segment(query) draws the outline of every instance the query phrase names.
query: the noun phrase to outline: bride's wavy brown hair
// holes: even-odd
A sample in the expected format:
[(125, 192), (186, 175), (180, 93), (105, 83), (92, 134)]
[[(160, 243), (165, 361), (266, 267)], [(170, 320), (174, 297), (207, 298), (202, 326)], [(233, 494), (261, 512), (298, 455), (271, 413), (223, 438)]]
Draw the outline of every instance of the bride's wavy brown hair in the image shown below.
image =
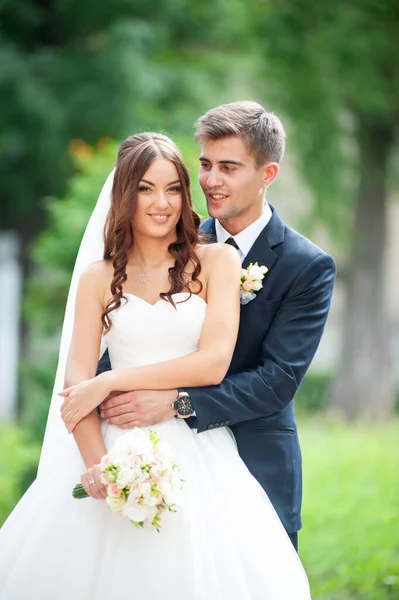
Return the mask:
[[(174, 304), (172, 295), (186, 290), (191, 296), (190, 281), (196, 282), (201, 292), (202, 285), (198, 278), (201, 270), (200, 260), (196, 250), (199, 239), (199, 231), (200, 219), (193, 207), (189, 173), (178, 148), (172, 140), (160, 133), (140, 133), (127, 138), (119, 148), (112, 190), (111, 206), (107, 216), (104, 231), (104, 260), (112, 260), (114, 273), (110, 288), (112, 295), (105, 308), (101, 317), (105, 332), (109, 331), (112, 324), (109, 313), (120, 307), (123, 296), (123, 285), (127, 278), (126, 268), (128, 260), (128, 253), (134, 243), (134, 234), (132, 220), (136, 207), (139, 182), (154, 161), (160, 157), (170, 161), (175, 165), (181, 182), (182, 212), (176, 227), (176, 241), (170, 244), (168, 249), (175, 261), (174, 266), (169, 269), (170, 288), (168, 292), (160, 293), (160, 297)], [(185, 269), (189, 261), (194, 265), (191, 280), (187, 280)]]

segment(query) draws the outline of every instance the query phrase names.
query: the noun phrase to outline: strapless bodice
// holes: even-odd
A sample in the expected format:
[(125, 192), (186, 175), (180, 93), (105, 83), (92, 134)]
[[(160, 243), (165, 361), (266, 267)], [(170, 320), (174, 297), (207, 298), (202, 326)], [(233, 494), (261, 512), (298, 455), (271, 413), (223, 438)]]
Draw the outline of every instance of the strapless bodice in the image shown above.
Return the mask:
[(180, 357), (197, 350), (207, 307), (206, 303), (200, 296), (192, 294), (190, 298), (186, 291), (172, 295), (176, 308), (169, 302), (161, 299), (154, 304), (149, 303), (141, 298), (132, 294), (125, 293), (126, 299), (122, 299), (122, 306), (111, 312), (112, 326), (105, 339), (113, 369), (147, 365)]

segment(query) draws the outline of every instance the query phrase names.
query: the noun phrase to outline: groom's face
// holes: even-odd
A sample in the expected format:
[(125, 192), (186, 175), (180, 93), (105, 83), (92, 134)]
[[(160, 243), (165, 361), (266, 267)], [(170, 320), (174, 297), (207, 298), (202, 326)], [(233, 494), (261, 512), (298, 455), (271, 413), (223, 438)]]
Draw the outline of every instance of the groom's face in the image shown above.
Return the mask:
[(202, 146), (200, 161), (199, 182), (205, 195), (209, 214), (220, 221), (232, 234), (234, 229), (240, 230), (258, 218), (263, 211), (265, 191), (268, 184), (268, 172), (267, 165), (258, 168), (254, 157), (241, 137), (234, 136), (215, 140), (205, 140)]

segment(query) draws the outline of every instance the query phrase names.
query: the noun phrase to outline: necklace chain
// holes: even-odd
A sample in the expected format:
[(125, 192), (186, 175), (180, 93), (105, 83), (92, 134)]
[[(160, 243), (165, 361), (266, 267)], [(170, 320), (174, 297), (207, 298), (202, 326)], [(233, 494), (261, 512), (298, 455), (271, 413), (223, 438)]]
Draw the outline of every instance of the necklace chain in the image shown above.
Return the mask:
[[(140, 284), (146, 284), (149, 278), (149, 275), (139, 262), (135, 255), (133, 253), (133, 257), (139, 267), (142, 271), (138, 276), (138, 280)], [(163, 263), (166, 259), (164, 258), (158, 263), (151, 267), (152, 270), (155, 269)]]

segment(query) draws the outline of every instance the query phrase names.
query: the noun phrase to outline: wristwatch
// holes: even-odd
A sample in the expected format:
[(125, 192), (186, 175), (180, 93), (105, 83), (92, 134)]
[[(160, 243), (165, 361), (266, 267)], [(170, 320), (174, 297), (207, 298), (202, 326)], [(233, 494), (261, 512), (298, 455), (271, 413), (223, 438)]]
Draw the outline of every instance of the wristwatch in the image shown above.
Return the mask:
[(175, 410), (177, 418), (181, 418), (186, 419), (194, 414), (194, 408), (188, 393), (184, 391), (180, 391), (176, 399), (171, 406)]

